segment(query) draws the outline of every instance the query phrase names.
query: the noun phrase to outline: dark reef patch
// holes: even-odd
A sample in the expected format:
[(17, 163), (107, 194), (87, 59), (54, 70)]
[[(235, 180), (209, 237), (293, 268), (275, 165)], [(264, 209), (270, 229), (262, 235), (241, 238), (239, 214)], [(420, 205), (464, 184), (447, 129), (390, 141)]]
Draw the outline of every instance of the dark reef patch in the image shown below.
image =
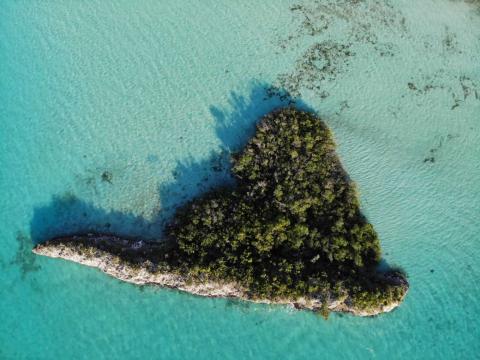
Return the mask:
[(381, 1), (347, 0), (328, 0), (324, 1), (315, 1), (298, 3), (290, 7), (290, 10), (294, 16), (294, 20), (298, 23), (295, 33), (289, 35), (278, 42), (281, 48), (286, 49), (292, 46), (303, 38), (308, 37), (318, 37), (322, 35), (327, 35), (330, 30), (334, 32), (339, 29), (332, 29), (332, 25), (339, 22), (347, 26), (345, 37), (351, 42), (356, 41), (372, 44), (376, 44), (378, 40), (374, 29), (378, 27), (385, 27), (393, 32), (399, 33), (403, 36), (408, 36), (408, 31), (406, 25), (406, 20), (400, 11), (395, 9), (393, 5), (388, 1)]
[(442, 39), (442, 43), (444, 51), (452, 53), (462, 53), (462, 51), (458, 49), (459, 44), (457, 39), (457, 35), (455, 33), (451, 32), (447, 25), (445, 28), (445, 35), (443, 41)]
[(425, 163), (435, 163), (437, 154), (442, 147), (448, 142), (454, 139), (459, 137), (461, 135), (448, 134), (445, 136), (437, 136), (435, 139), (435, 144), (429, 151), (429, 155), (424, 158), (423, 161)]
[[(443, 68), (429, 75), (423, 75), (415, 82), (412, 81), (407, 83), (408, 89), (415, 93), (418, 96), (423, 95), (427, 95), (431, 92), (437, 90), (443, 90), (448, 91), (449, 95), (452, 97), (453, 103), (450, 108), (452, 111), (471, 98), (474, 100), (480, 100), (480, 88), (476, 82), (466, 75), (460, 75), (460, 76), (448, 74)], [(452, 83), (455, 85), (446, 85)]]
[(18, 246), (15, 259), (10, 263), (19, 267), (21, 272), (21, 278), (24, 279), (29, 273), (34, 272), (40, 270), (41, 267), (35, 262), (36, 258), (35, 254), (32, 253), (33, 244), (31, 237), (30, 237), (22, 232), (18, 232), (16, 236), (17, 246)]
[[(410, 37), (403, 14), (388, 1), (364, 1), (328, 0), (298, 3), (290, 7), (294, 20), (298, 24), (295, 32), (278, 40), (278, 46), (284, 51), (301, 48), (306, 43), (310, 44), (306, 50), (300, 55), (291, 71), (279, 75), (274, 85), (283, 87), (295, 96), (299, 96), (303, 88), (312, 91), (323, 100), (329, 95), (324, 89), (323, 83), (334, 81), (338, 75), (348, 71), (349, 63), (349, 58), (354, 56), (357, 51), (367, 51), (382, 57), (394, 57), (397, 50), (395, 44), (381, 40), (377, 34), (378, 29), (385, 29), (402, 37)], [(340, 32), (343, 34), (341, 43), (330, 40)], [(340, 23), (344, 28), (339, 28)]]
[(345, 101), (341, 101), (339, 105), (339, 110), (335, 112), (336, 115), (340, 115), (341, 113), (347, 109), (350, 109), (350, 106), (347, 100), (343, 100)]
[(110, 171), (106, 170), (101, 174), (101, 178), (102, 182), (106, 182), (112, 185), (113, 175)]
[[(278, 75), (273, 87), (277, 86), (285, 89), (295, 96), (301, 96), (304, 91), (312, 92), (320, 100), (328, 98), (331, 85), (339, 76), (350, 72), (353, 58), (357, 55), (382, 58), (387, 61), (398, 53), (398, 46), (391, 36), (408, 42), (407, 46), (418, 41), (418, 34), (412, 34), (408, 27), (408, 21), (399, 6), (392, 1), (342, 0), (312, 0), (298, 3), (290, 7), (296, 30), (292, 33), (281, 36), (277, 43), (282, 52), (290, 52), (300, 53), (292, 69)], [(436, 67), (420, 69), (408, 84), (408, 89), (418, 95), (426, 95), (438, 90), (447, 91), (452, 99), (451, 110), (456, 110), (470, 97), (480, 100), (480, 87), (466, 74), (458, 73), (451, 65), (466, 49), (459, 35), (446, 24), (439, 32), (438, 39), (421, 35), (422, 49), (418, 49), (420, 57), (426, 48), (428, 53), (436, 53), (442, 60), (442, 64)], [(331, 39), (341, 38), (340, 42)]]
[(123, 164), (110, 165), (106, 164), (101, 165), (97, 164), (98, 165), (91, 165), (85, 169), (83, 173), (79, 174), (75, 174), (75, 180), (78, 186), (82, 187), (86, 191), (90, 192), (96, 195), (106, 190), (106, 186), (110, 185), (114, 185), (113, 181), (115, 177), (119, 177), (125, 172), (127, 165)]
[(348, 58), (354, 55), (350, 48), (350, 45), (336, 43), (331, 41), (324, 41), (313, 45), (297, 60), (295, 68), (293, 72), (279, 75), (278, 82), (282, 87), (287, 89), (294, 96), (300, 96), (300, 91), (302, 87), (314, 91), (324, 98), (325, 93), (321, 87), (323, 81), (334, 81), (340, 73), (344, 72), (348, 64)]

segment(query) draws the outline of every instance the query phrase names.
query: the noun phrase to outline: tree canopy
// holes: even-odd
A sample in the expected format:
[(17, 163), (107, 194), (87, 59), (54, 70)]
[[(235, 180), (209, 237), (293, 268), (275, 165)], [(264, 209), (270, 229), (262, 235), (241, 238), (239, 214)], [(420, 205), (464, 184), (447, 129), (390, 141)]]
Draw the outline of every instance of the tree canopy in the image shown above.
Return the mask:
[(256, 133), (243, 150), (232, 157), (232, 170), (236, 186), (216, 189), (178, 209), (166, 232), (174, 243), (169, 259), (185, 272), (237, 281), (249, 289), (252, 297), (271, 297), (302, 296), (322, 292), (339, 293), (345, 290), (362, 305), (370, 306), (380, 301), (389, 301), (402, 295), (400, 288), (394, 286), (375, 271), (381, 257), (379, 240), (374, 228), (361, 213), (356, 187), (344, 170), (336, 153), (332, 133), (324, 123), (313, 114), (292, 108), (285, 108), (265, 115), (258, 124)]

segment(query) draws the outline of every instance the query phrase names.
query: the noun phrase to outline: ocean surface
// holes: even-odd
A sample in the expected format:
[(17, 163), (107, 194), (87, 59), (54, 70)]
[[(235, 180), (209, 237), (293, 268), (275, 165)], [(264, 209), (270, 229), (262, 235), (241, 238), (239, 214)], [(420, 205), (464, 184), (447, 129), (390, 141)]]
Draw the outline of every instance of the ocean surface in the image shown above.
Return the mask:
[[(0, 359), (480, 359), (480, 5), (474, 1), (426, 0), (349, 1), (345, 0), (146, 1), (108, 0), (71, 1), (35, 0), (26, 1), (2, 0), (0, 14)], [(334, 131), (341, 160), (360, 190), (363, 210), (380, 235), (384, 259), (407, 270), (411, 287), (405, 302), (394, 312), (370, 319), (334, 314), (326, 322), (319, 316), (281, 306), (258, 305), (220, 299), (200, 298), (170, 290), (132, 286), (75, 263), (33, 256), (31, 246), (54, 236), (89, 231), (110, 232), (149, 239), (160, 239), (163, 225), (178, 205), (220, 183), (230, 181), (228, 156), (247, 140), (260, 116), (291, 101), (317, 112)]]

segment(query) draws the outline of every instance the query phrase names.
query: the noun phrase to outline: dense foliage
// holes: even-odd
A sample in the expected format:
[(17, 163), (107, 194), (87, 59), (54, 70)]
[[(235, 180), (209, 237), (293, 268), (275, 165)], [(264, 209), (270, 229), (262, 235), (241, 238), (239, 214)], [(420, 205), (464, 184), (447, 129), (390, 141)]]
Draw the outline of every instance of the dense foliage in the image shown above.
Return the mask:
[(237, 183), (234, 188), (218, 189), (192, 201), (178, 210), (172, 222), (167, 228), (167, 233), (175, 242), (171, 259), (187, 273), (236, 280), (249, 288), (252, 297), (265, 296), (273, 297), (294, 296), (323, 293), (338, 294), (347, 291), (360, 307), (367, 307), (401, 297), (401, 289), (388, 283), (386, 278), (376, 275), (375, 268), (380, 259), (380, 248), (377, 234), (361, 213), (355, 187), (343, 169), (335, 151), (335, 145), (330, 131), (323, 122), (312, 114), (289, 108), (268, 114), (258, 124), (256, 134), (248, 143), (242, 152), (233, 156), (233, 174)]

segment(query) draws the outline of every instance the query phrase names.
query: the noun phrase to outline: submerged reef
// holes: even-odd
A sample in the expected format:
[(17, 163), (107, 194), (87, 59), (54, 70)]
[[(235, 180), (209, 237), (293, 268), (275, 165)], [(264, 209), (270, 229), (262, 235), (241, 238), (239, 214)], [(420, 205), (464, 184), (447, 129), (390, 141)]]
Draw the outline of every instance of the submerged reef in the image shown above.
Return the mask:
[(191, 201), (179, 208), (166, 228), (164, 242), (148, 242), (123, 239), (110, 235), (91, 234), (57, 238), (36, 246), (34, 252), (41, 255), (63, 258), (97, 268), (119, 279), (138, 284), (151, 284), (169, 287), (204, 296), (232, 297), (258, 302), (286, 304), (316, 311), (325, 316), (331, 311), (349, 312), (362, 316), (374, 315), (391, 310), (399, 305), (408, 291), (406, 276), (400, 271), (377, 272), (381, 256), (379, 239), (373, 227), (361, 213), (355, 186), (344, 170), (336, 153), (332, 134), (325, 124), (313, 114), (289, 107), (267, 114), (258, 124), (256, 133), (242, 151), (232, 156), (235, 185), (215, 189)]

